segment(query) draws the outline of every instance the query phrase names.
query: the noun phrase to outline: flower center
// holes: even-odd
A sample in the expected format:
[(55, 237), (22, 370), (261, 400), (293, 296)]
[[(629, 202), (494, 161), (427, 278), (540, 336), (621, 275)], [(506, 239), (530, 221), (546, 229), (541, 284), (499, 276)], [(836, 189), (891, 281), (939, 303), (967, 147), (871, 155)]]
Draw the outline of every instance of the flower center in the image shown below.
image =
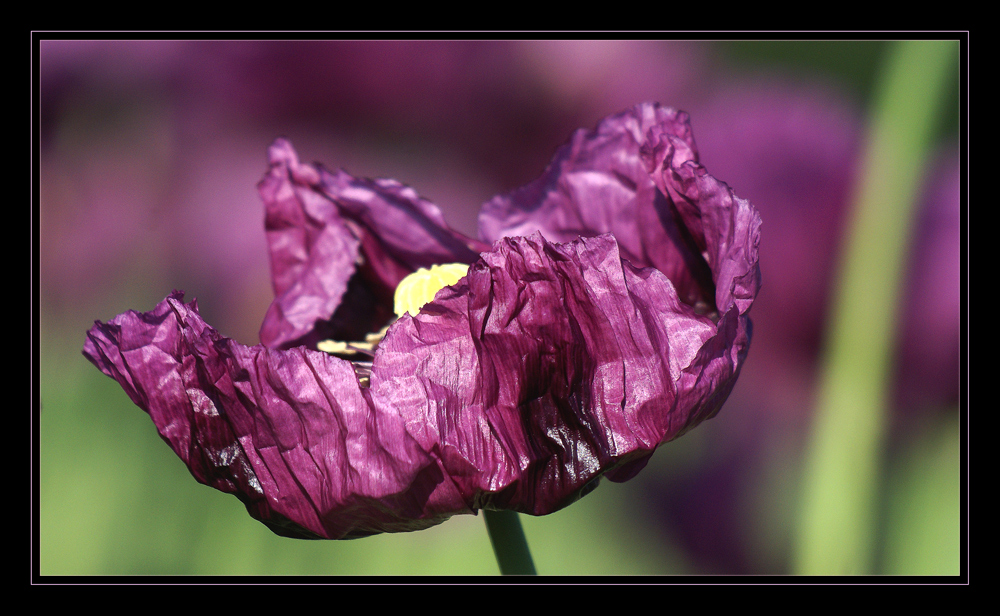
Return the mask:
[(416, 315), (424, 305), (432, 301), (436, 293), (441, 289), (456, 283), (467, 274), (469, 265), (461, 263), (449, 263), (451, 264), (434, 265), (429, 269), (421, 268), (404, 278), (397, 286), (394, 297), (394, 310), (399, 317), (408, 312), (412, 317)]
[[(469, 265), (460, 263), (450, 264), (434, 265), (429, 269), (421, 268), (404, 278), (397, 287), (394, 297), (394, 309), (398, 317), (404, 314), (416, 315), (424, 305), (432, 301), (438, 290), (454, 284), (467, 274)], [(317, 349), (347, 359), (351, 359), (361, 387), (366, 388), (370, 385), (371, 361), (354, 360), (359, 356), (373, 359), (375, 350), (387, 332), (389, 324), (378, 332), (367, 334), (364, 341), (347, 342), (343, 341), (325, 340), (317, 343)]]

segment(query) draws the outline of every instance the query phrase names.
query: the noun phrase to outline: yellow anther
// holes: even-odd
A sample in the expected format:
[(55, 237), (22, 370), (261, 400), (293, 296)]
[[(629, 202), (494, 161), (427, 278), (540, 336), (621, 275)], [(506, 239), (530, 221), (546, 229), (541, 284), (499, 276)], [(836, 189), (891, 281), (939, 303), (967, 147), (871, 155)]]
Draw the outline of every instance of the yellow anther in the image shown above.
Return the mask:
[(318, 350), (333, 354), (352, 354), (356, 352), (348, 347), (347, 343), (340, 341), (326, 340), (317, 343), (317, 348)]
[(389, 325), (385, 325), (379, 332), (366, 334), (365, 338), (365, 342), (369, 344), (373, 348), (383, 339), (387, 332)]
[(374, 356), (375, 349), (382, 340), (387, 332), (389, 326), (387, 325), (378, 332), (366, 334), (364, 341), (348, 341), (325, 340), (317, 343), (317, 349), (324, 352), (332, 354), (349, 356), (360, 355)]
[(429, 269), (421, 268), (404, 278), (397, 286), (394, 297), (394, 309), (397, 315), (401, 316), (407, 312), (412, 315), (416, 315), (425, 304), (433, 300), (436, 293), (441, 289), (456, 283), (467, 274), (469, 265), (460, 263), (451, 263), (440, 265), (434, 265)]

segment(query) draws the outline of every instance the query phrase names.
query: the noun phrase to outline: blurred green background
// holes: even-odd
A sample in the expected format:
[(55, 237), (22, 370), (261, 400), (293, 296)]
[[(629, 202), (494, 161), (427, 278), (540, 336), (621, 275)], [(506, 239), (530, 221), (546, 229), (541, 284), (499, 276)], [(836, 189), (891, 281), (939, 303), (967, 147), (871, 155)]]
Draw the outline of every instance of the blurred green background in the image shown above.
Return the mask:
[[(223, 333), (249, 346), (271, 299), (262, 209), (254, 187), (266, 169), (265, 149), (275, 136), (288, 135), (304, 157), (362, 175), (397, 178), (440, 205), (455, 228), (472, 235), (479, 203), (533, 179), (572, 130), (646, 99), (689, 110), (705, 166), (761, 210), (763, 292), (753, 311), (755, 337), (744, 373), (720, 415), (658, 451), (647, 468), (628, 484), (604, 483), (580, 502), (547, 517), (521, 516), (538, 572), (544, 575), (791, 574), (801, 485), (830, 288), (850, 195), (856, 180), (866, 121), (888, 44), (883, 42), (416, 42), (405, 44), (42, 40), (39, 53), (40, 202), (39, 375), (37, 531), (39, 573), (49, 575), (491, 575), (498, 571), (481, 517), (461, 516), (426, 531), (341, 542), (310, 542), (279, 538), (249, 517), (237, 499), (198, 484), (116, 383), (98, 372), (80, 353), (89, 326), (131, 308), (148, 311), (175, 287), (198, 299), (204, 318)], [(942, 244), (947, 258), (929, 256), (946, 271), (932, 274), (916, 255), (907, 259), (907, 280), (943, 276), (941, 312), (915, 320), (917, 331), (940, 332), (941, 346), (912, 352), (944, 363), (912, 368), (921, 384), (921, 368), (941, 378), (947, 386), (911, 397), (909, 347), (899, 342), (899, 377), (878, 458), (875, 532), (870, 543), (873, 574), (958, 575), (961, 566), (961, 499), (958, 349), (958, 224), (956, 208), (925, 225), (948, 233), (945, 242), (914, 232), (913, 255)], [(775, 91), (845, 122), (799, 151), (776, 138), (769, 115)], [(836, 202), (825, 205), (791, 194), (786, 210), (768, 209), (786, 196), (742, 178), (741, 160), (772, 167), (795, 164), (788, 187), (829, 195), (824, 179), (833, 160), (844, 168)], [(940, 113), (936, 115), (927, 177), (954, 164), (959, 130), (958, 61)], [(822, 259), (767, 257), (764, 251), (785, 241), (824, 246)], [(777, 332), (788, 322), (784, 309), (809, 319), (790, 352)], [(823, 305), (804, 308), (782, 298), (813, 285)], [(844, 155), (807, 165), (809, 156), (842, 137)], [(805, 223), (817, 240), (787, 231), (781, 216)], [(948, 184), (938, 200), (958, 204), (957, 186)], [(909, 318), (900, 314), (900, 341), (912, 338)], [(938, 194), (928, 181), (920, 203)], [(817, 274), (807, 264), (829, 261)], [(792, 126), (792, 138), (810, 131)]]

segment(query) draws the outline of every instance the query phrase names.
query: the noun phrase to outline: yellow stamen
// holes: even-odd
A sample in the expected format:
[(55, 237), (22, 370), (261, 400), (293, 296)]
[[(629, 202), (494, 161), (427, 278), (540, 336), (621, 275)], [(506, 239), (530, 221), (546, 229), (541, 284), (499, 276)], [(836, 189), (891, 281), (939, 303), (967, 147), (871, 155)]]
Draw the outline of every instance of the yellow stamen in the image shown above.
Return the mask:
[(394, 299), (394, 309), (397, 315), (401, 316), (408, 312), (411, 316), (417, 314), (424, 305), (433, 300), (436, 293), (441, 289), (456, 283), (467, 274), (469, 265), (460, 263), (451, 263), (440, 265), (434, 265), (429, 269), (421, 268), (404, 278), (396, 288)]
[[(431, 301), (440, 289), (456, 283), (467, 274), (469, 265), (453, 262), (452, 264), (434, 265), (429, 269), (421, 268), (403, 279), (397, 287), (394, 299), (396, 314), (400, 316), (407, 312), (415, 316), (425, 304)], [(358, 355), (372, 357), (376, 348), (386, 334), (390, 325), (386, 325), (379, 332), (366, 334), (365, 341), (354, 341), (350, 342), (331, 340), (325, 340), (317, 343), (317, 350), (336, 355), (351, 357)]]
[(353, 354), (357, 352), (352, 349), (348, 348), (348, 344), (342, 341), (327, 340), (317, 343), (317, 348), (318, 350), (333, 354)]
[(389, 326), (387, 325), (378, 332), (366, 334), (365, 341), (351, 341), (351, 342), (332, 340), (325, 340), (317, 343), (317, 349), (326, 353), (351, 356), (360, 354), (369, 356), (373, 356), (375, 349), (384, 337), (387, 331)]
[(385, 325), (379, 332), (366, 334), (365, 338), (365, 342), (372, 346), (373, 348), (383, 339), (387, 332), (389, 325)]

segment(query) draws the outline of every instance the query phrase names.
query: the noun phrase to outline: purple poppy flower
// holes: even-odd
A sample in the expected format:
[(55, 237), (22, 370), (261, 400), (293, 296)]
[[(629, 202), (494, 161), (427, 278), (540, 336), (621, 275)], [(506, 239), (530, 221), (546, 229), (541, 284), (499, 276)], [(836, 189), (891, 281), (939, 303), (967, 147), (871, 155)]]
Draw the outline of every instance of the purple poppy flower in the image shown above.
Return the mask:
[[(603, 121), (595, 131), (578, 131), (537, 182), (487, 203), (480, 218), (484, 244), (449, 229), (437, 208), (395, 181), (361, 179), (299, 162), (289, 143), (279, 139), (270, 149), (271, 169), (259, 187), (267, 208), (267, 225), (276, 298), (261, 327), (261, 345), (248, 348), (218, 334), (177, 291), (148, 313), (127, 312), (90, 330), (83, 354), (124, 387), (199, 481), (239, 496), (253, 516), (281, 535), (310, 538), (345, 538), (426, 528), (459, 513), (501, 508), (539, 515), (564, 507), (595, 487), (600, 476), (623, 482), (641, 469), (656, 448), (715, 414), (732, 390), (751, 340), (748, 312), (759, 287), (757, 252), (760, 220), (754, 208), (700, 167), (686, 114), (647, 103)], [(448, 262), (470, 263), (467, 276), (442, 290), (414, 316), (406, 313), (388, 327), (369, 364), (317, 351), (315, 343), (327, 337), (352, 341), (391, 322), (394, 286), (417, 268)]]

